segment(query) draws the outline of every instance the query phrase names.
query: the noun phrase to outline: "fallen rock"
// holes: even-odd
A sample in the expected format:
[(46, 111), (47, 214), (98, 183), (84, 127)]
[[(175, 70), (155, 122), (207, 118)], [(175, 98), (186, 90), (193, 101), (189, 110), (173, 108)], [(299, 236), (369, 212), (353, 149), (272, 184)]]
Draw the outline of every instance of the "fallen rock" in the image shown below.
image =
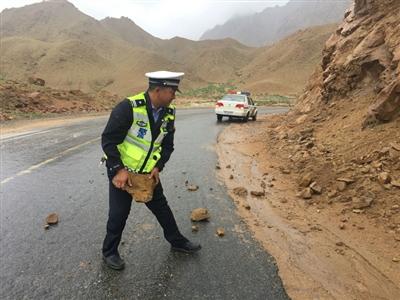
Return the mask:
[(237, 187), (233, 189), (233, 193), (236, 195), (241, 196), (239, 197), (243, 197), (247, 196), (248, 192), (247, 189), (246, 189), (243, 187)]
[(187, 188), (188, 191), (197, 191), (199, 188), (199, 186), (195, 185), (189, 185)]
[(400, 144), (396, 143), (390, 143), (390, 145), (394, 150), (399, 151), (400, 151)]
[(333, 190), (329, 192), (328, 191), (328, 196), (329, 198), (333, 198), (337, 196), (337, 190)]
[(195, 232), (199, 231), (199, 227), (196, 225), (192, 225), (191, 228), (192, 232)]
[(386, 184), (390, 183), (391, 179), (391, 178), (388, 172), (382, 172), (378, 174), (378, 181), (382, 184)]
[(347, 183), (345, 182), (339, 182), (337, 185), (337, 189), (342, 192), (343, 191), (346, 189), (347, 185)]
[(46, 224), (51, 225), (57, 224), (59, 220), (58, 214), (56, 213), (53, 213), (49, 214), (46, 218)]
[(313, 179), (313, 176), (309, 173), (307, 174), (306, 174), (301, 177), (300, 184), (301, 187), (308, 187), (311, 183)]
[(396, 187), (399, 188), (400, 188), (400, 180), (392, 180), (391, 183), (391, 185)]
[(312, 192), (313, 193), (317, 194), (321, 194), (322, 192), (322, 187), (319, 185), (314, 181), (314, 183), (313, 181), (310, 185), (310, 188)]
[(265, 192), (263, 191), (251, 191), (250, 194), (255, 197), (261, 197), (265, 195)]
[(193, 210), (192, 209), (191, 216), (191, 220), (194, 221), (204, 221), (209, 219), (210, 217), (208, 210), (205, 208), (197, 208)]
[(300, 197), (302, 197), (304, 199), (311, 199), (312, 197), (312, 195), (311, 188), (306, 188), (300, 193)]
[(347, 184), (354, 183), (355, 181), (354, 179), (345, 177), (343, 177), (335, 179), (340, 182), (345, 182)]
[(361, 209), (365, 208), (370, 207), (373, 202), (373, 200), (372, 198), (362, 197), (363, 198), (356, 197), (352, 197), (352, 207), (355, 209)]
[(216, 234), (220, 237), (223, 237), (225, 234), (225, 232), (223, 228), (219, 228), (216, 230)]

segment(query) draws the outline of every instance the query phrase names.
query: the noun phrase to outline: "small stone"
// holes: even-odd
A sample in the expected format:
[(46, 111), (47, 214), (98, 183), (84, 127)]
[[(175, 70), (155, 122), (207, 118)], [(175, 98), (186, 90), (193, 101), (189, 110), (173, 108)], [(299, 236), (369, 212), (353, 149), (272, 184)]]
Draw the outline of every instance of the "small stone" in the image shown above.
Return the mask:
[(53, 213), (49, 214), (46, 218), (46, 224), (53, 225), (58, 223), (59, 219), (58, 214), (56, 213)]
[(373, 202), (373, 200), (372, 198), (364, 197), (361, 198), (357, 197), (352, 197), (352, 207), (356, 209), (360, 209), (370, 207)]
[(346, 189), (347, 185), (347, 183), (345, 182), (339, 182), (337, 185), (337, 189), (342, 192), (343, 191)]
[(391, 179), (391, 178), (388, 172), (383, 172), (379, 173), (378, 177), (378, 181), (382, 184), (386, 184), (390, 183)]
[(395, 187), (400, 188), (400, 180), (391, 180), (391, 185)]
[(225, 234), (225, 232), (223, 228), (219, 228), (216, 230), (216, 234), (220, 237), (223, 237)]
[(236, 195), (243, 197), (247, 196), (248, 192), (247, 189), (246, 189), (243, 187), (237, 187), (233, 189), (233, 193)]
[(307, 187), (311, 184), (313, 177), (310, 173), (303, 175), (300, 181), (300, 186), (303, 187)]
[(310, 186), (312, 192), (316, 194), (321, 194), (322, 192), (322, 187), (319, 185), (318, 185), (315, 181), (311, 183)]
[(192, 232), (195, 232), (199, 231), (199, 227), (196, 225), (192, 225), (191, 228)]
[(235, 177), (231, 174), (229, 177), (229, 179), (233, 179)]
[(390, 143), (390, 145), (394, 150), (399, 151), (400, 151), (400, 144), (396, 143)]
[(336, 241), (336, 245), (341, 247), (344, 246), (344, 243), (341, 241), (337, 242)]
[(368, 174), (370, 171), (370, 167), (368, 166), (361, 168), (361, 173), (366, 174)]
[(251, 208), (249, 204), (244, 204), (243, 207), (248, 210), (252, 209)]
[(353, 213), (359, 214), (363, 212), (363, 210), (361, 209), (353, 209), (353, 211), (352, 209)]
[(197, 191), (199, 188), (199, 186), (195, 185), (189, 185), (187, 188), (188, 191)]
[(355, 180), (351, 178), (347, 178), (343, 177), (341, 178), (340, 178), (335, 179), (340, 182), (345, 182), (347, 184), (354, 183), (355, 181)]
[(221, 169), (220, 165), (218, 163), (215, 167), (217, 170)]
[(329, 192), (328, 193), (328, 197), (331, 198), (335, 198), (333, 197), (337, 196), (337, 190), (333, 190)]
[(339, 224), (339, 228), (342, 230), (344, 230), (346, 227), (344, 223), (340, 223), (342, 224)]
[(311, 199), (312, 197), (311, 189), (310, 188), (306, 188), (301, 192), (300, 196), (304, 199)]
[(229, 169), (231, 168), (231, 165), (227, 165), (226, 168)]
[(45, 230), (47, 230), (51, 227), (50, 226), (49, 224), (45, 224), (44, 227)]
[(392, 261), (398, 263), (396, 262), (400, 262), (400, 258), (394, 257), (393, 256)]
[(283, 203), (287, 203), (289, 201), (285, 198), (283, 198), (279, 200), (281, 201), (279, 202)]
[(210, 217), (208, 210), (205, 208), (197, 208), (193, 210), (192, 209), (191, 216), (191, 220), (194, 221), (199, 221), (208, 220)]
[(260, 197), (265, 196), (265, 192), (263, 191), (251, 191), (250, 194), (255, 197)]

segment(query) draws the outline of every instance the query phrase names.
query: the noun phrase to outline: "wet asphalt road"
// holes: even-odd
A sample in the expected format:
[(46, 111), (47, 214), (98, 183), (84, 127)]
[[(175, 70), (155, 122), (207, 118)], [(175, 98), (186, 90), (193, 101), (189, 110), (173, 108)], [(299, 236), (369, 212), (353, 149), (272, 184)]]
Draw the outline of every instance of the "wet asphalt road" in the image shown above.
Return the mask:
[[(189, 238), (200, 242), (204, 248), (198, 253), (191, 255), (171, 252), (169, 245), (162, 237), (162, 232), (151, 212), (143, 205), (134, 203), (123, 236), (120, 251), (126, 262), (126, 269), (121, 272), (110, 270), (101, 262), (101, 247), (104, 236), (108, 210), (107, 180), (104, 167), (99, 167), (99, 159), (102, 153), (99, 138), (108, 117), (102, 117), (68, 126), (43, 129), (16, 136), (3, 136), (1, 143), (1, 232), (0, 239), (1, 247), (0, 298), (5, 299), (242, 299), (288, 299), (283, 287), (273, 260), (250, 235), (245, 225), (236, 214), (233, 202), (226, 194), (225, 188), (215, 177), (215, 167), (217, 159), (214, 147), (218, 133), (230, 122), (217, 123), (215, 115), (211, 109), (192, 109), (177, 111), (175, 151), (162, 174), (161, 179), (168, 200), (183, 234)], [(211, 221), (199, 224), (200, 230), (196, 233), (191, 232), (190, 211), (198, 207), (207, 207), (211, 213)], [(43, 229), (44, 219), (50, 212), (58, 212), (61, 222), (47, 230)], [(185, 186), (186, 180), (201, 187), (197, 192), (188, 192)], [(218, 227), (225, 228), (226, 235), (222, 238), (216, 237), (215, 232)], [(260, 109), (265, 113), (278, 112), (279, 110)]]

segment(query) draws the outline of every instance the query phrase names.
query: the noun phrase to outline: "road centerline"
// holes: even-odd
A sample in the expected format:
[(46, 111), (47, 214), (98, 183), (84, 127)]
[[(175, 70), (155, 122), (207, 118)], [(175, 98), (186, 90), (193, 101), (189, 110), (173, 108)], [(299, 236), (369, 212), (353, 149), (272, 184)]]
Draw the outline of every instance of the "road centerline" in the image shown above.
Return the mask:
[(100, 140), (100, 136), (96, 138), (92, 139), (83, 143), (67, 149), (61, 152), (55, 156), (32, 166), (27, 169), (24, 170), (17, 173), (16, 175), (6, 178), (0, 182), (1, 185), (10, 181), (20, 176), (31, 173), (32, 171), (58, 159), (72, 151), (76, 150), (84, 146), (94, 142)]

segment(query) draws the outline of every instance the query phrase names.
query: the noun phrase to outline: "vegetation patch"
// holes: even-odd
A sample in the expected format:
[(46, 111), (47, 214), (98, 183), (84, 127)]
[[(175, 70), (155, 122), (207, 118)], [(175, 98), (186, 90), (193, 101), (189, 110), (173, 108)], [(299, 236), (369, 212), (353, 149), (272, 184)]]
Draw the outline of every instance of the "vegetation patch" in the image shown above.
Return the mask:
[(215, 100), (220, 98), (230, 90), (235, 90), (238, 88), (231, 83), (209, 83), (207, 86), (194, 89), (190, 89), (182, 93), (183, 98), (184, 97), (197, 98), (208, 98), (215, 99)]

